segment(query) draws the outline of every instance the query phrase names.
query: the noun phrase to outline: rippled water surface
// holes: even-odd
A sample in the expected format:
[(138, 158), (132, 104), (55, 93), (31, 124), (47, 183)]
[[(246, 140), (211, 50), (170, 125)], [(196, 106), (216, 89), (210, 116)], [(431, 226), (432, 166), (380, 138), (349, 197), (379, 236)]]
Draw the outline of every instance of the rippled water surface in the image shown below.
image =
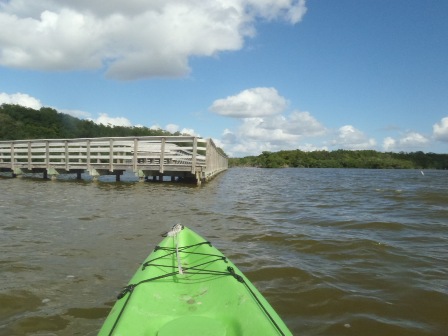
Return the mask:
[(448, 172), (404, 170), (269, 169), (233, 168), (201, 187), (166, 183), (140, 183), (133, 180), (117, 183), (106, 180), (95, 182), (66, 179), (51, 181), (34, 178), (0, 178), (0, 335), (96, 335), (120, 288), (126, 284), (141, 262), (161, 239), (160, 234), (179, 222), (190, 227), (211, 241), (247, 275), (271, 303), (295, 335), (448, 335)]

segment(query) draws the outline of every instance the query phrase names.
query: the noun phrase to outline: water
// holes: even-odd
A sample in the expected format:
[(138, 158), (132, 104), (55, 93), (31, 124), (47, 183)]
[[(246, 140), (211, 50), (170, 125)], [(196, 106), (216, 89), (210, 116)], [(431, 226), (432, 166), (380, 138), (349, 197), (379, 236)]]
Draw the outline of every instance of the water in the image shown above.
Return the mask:
[(233, 168), (201, 187), (166, 183), (111, 182), (107, 181), (94, 182), (69, 179), (48, 182), (38, 178), (0, 178), (0, 335), (96, 335), (117, 294), (144, 259), (161, 239), (160, 234), (179, 222), (192, 228), (211, 241), (247, 275), (271, 303), (295, 335), (448, 335), (448, 171), (438, 171), (390, 170), (276, 169)]

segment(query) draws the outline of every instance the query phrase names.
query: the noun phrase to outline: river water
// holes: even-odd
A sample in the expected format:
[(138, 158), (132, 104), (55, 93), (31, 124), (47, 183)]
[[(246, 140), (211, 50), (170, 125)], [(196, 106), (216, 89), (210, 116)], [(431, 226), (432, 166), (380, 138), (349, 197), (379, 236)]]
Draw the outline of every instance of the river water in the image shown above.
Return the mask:
[(201, 187), (169, 183), (140, 183), (131, 178), (118, 183), (108, 179), (93, 182), (70, 177), (53, 181), (30, 177), (14, 179), (0, 176), (0, 335), (96, 335), (119, 291), (128, 281), (139, 265), (161, 239), (160, 234), (178, 222), (190, 227), (209, 240), (233, 261), (261, 291), (295, 335), (448, 335), (448, 171), (386, 170), (316, 169), (276, 169), (232, 168)]

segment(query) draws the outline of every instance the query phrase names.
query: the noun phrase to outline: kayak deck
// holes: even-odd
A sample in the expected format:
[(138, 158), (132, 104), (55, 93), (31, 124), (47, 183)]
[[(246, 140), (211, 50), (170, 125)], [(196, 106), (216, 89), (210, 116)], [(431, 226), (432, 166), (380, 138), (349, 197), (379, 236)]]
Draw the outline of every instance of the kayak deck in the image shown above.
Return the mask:
[(185, 227), (177, 228), (178, 232), (165, 238), (147, 258), (122, 292), (100, 331), (99, 335), (225, 335), (292, 335), (285, 324), (265, 299), (243, 274), (222, 253), (193, 231)]

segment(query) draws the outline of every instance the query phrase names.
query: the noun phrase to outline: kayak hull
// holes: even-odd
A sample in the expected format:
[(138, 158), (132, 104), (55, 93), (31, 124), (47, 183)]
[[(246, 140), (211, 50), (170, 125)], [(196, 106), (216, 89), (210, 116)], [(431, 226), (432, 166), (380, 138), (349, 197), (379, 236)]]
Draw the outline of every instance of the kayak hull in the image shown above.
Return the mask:
[(247, 278), (240, 272), (236, 266), (206, 240), (187, 227), (183, 227), (178, 233), (165, 238), (147, 258), (120, 295), (98, 335), (160, 335), (286, 335), (292, 334), (275, 311)]

